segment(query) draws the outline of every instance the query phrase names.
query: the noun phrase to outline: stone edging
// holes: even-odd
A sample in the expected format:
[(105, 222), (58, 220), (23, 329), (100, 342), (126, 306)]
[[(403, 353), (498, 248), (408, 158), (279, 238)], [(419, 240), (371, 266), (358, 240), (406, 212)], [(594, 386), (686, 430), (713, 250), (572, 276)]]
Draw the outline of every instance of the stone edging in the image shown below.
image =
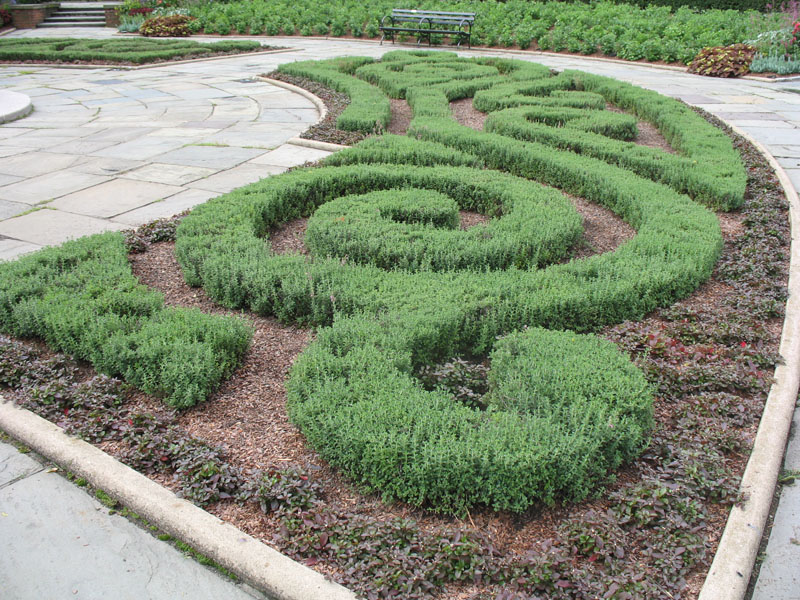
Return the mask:
[(297, 137), (289, 138), (286, 143), (302, 147), (327, 151), (334, 152), (350, 147), (351, 146), (337, 144), (315, 140)]
[[(33, 110), (33, 106), (30, 97), (24, 94), (7, 90), (0, 90), (0, 124), (8, 123), (24, 117), (30, 114)], [(6, 110), (2, 105), (7, 103), (12, 107)], [(2, 112), (5, 110), (9, 112)]]
[[(773, 385), (770, 390), (755, 440), (740, 486), (744, 500), (732, 507), (717, 550), (701, 591), (698, 600), (741, 600), (745, 596), (757, 554), (764, 532), (780, 470), (794, 412), (800, 380), (800, 293), (790, 291), (800, 289), (800, 245), (792, 243), (790, 256), (789, 293), (779, 352), (784, 362), (776, 367)], [(792, 239), (800, 234), (800, 199), (785, 171), (766, 148), (741, 129), (731, 126), (734, 131), (745, 138), (765, 156), (776, 173), (789, 201)]]
[(276, 600), (308, 600), (312, 598), (324, 598), (328, 600), (356, 600), (356, 595), (309, 568), (287, 557), (238, 529), (185, 500), (88, 443), (67, 435), (57, 426), (27, 410), (15, 406), (0, 396), (0, 428), (21, 442), (65, 469), (83, 478), (172, 536), (189, 544), (206, 556), (233, 572), (243, 580)]
[(321, 99), (307, 90), (298, 86), (289, 83), (263, 76), (256, 76), (256, 79), (288, 90), (296, 93), (311, 101), (315, 106), (320, 114), (319, 118), (315, 124), (318, 124), (324, 120), (328, 112), (327, 108)]

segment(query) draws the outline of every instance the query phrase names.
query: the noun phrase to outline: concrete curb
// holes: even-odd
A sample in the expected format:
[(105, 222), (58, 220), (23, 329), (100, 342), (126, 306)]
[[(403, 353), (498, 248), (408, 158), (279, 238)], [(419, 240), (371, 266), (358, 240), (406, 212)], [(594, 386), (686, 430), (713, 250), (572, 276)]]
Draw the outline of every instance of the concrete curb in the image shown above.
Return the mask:
[(286, 143), (298, 146), (315, 149), (334, 152), (350, 147), (350, 146), (331, 143), (297, 137), (289, 138)]
[(0, 428), (40, 454), (88, 481), (169, 534), (187, 543), (219, 564), (229, 569), (250, 585), (278, 600), (308, 600), (316, 597), (331, 600), (355, 600), (356, 596), (344, 587), (327, 580), (320, 574), (290, 559), (236, 528), (183, 499), (84, 441), (68, 436), (59, 427), (28, 411), (17, 407), (0, 397)]
[(324, 120), (328, 112), (327, 108), (322, 100), (310, 92), (298, 86), (289, 83), (263, 76), (256, 76), (256, 79), (260, 80), (296, 93), (311, 101), (316, 107), (320, 114), (318, 121), (314, 124), (317, 124)]
[[(742, 479), (740, 488), (745, 500), (732, 508), (711, 566), (697, 600), (741, 600), (745, 596), (757, 554), (764, 532), (780, 470), (794, 412), (800, 380), (800, 293), (790, 291), (800, 289), (800, 245), (793, 243), (791, 249), (789, 284), (790, 294), (787, 302), (780, 347), (783, 363), (777, 366), (773, 383), (759, 425), (753, 448)], [(747, 139), (765, 156), (776, 173), (789, 201), (792, 241), (800, 234), (800, 200), (786, 172), (765, 147), (737, 127), (731, 126), (734, 131)]]
[(0, 90), (0, 124), (10, 122), (25, 117), (33, 111), (33, 106), (31, 100), (27, 95), (7, 90)]

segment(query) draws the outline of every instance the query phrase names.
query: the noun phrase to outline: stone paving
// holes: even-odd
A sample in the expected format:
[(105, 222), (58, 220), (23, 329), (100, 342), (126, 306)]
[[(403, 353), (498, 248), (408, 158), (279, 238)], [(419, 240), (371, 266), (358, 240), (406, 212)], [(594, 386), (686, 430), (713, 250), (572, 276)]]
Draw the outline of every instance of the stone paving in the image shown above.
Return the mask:
[(112, 598), (119, 600), (251, 600), (266, 597), (249, 588), (237, 585), (214, 570), (203, 566), (120, 515), (109, 514), (109, 509), (84, 491), (65, 479), (50, 465), (29, 455), (20, 453), (13, 445), (0, 441), (0, 574), (0, 597), (6, 600), (62, 599), (101, 600)]
[[(253, 79), (284, 62), (348, 55), (379, 56), (394, 47), (367, 42), (297, 38), (269, 38), (268, 43), (293, 47), (292, 52), (255, 56), (246, 56), (136, 70), (29, 67), (0, 67), (0, 88), (30, 95), (36, 111), (29, 117), (0, 127), (0, 258), (10, 258), (43, 246), (102, 230), (121, 229), (179, 212), (234, 188), (328, 154), (284, 143), (318, 119), (313, 104), (301, 96)], [(627, 81), (694, 104), (741, 128), (767, 147), (785, 168), (795, 187), (800, 190), (800, 81), (774, 82), (704, 78), (677, 71), (575, 57), (538, 55), (534, 53), (491, 52), (496, 55), (536, 61), (558, 69), (575, 68)], [(800, 484), (784, 488), (754, 600), (797, 600), (798, 566), (800, 562)], [(109, 29), (15, 31), (14, 37), (109, 37), (115, 33)], [(800, 436), (794, 436), (787, 452), (786, 469), (800, 469)], [(463, 52), (464, 57), (478, 55), (480, 51)]]

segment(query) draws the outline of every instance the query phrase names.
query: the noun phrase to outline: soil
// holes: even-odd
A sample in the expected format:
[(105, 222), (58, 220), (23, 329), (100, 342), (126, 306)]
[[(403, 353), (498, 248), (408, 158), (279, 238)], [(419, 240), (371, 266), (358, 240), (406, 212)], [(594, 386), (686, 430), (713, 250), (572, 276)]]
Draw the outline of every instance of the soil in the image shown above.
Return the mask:
[(387, 128), (387, 132), (391, 134), (402, 135), (406, 135), (413, 116), (411, 109), (407, 101), (402, 99), (394, 99), (390, 99), (391, 111), (391, 120)]

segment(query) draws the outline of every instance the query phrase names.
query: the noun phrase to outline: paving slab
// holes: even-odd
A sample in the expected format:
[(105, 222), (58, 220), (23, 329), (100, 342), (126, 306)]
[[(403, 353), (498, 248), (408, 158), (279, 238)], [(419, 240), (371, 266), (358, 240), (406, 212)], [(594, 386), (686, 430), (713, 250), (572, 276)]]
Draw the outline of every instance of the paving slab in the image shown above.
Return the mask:
[(107, 177), (66, 170), (60, 170), (23, 180), (0, 188), (0, 199), (26, 203), (31, 205), (43, 202), (107, 181)]
[[(25, 148), (20, 146), (0, 145), (0, 158), (12, 157), (31, 151), (31, 148)], [(13, 143), (13, 140), (7, 140), (12, 143)]]
[[(30, 205), (6, 200), (0, 200), (0, 220), (10, 218), (18, 215), (31, 209)], [(0, 180), (1, 182), (4, 176), (0, 176)]]
[(211, 168), (161, 163), (151, 163), (130, 171), (124, 174), (124, 178), (174, 185), (184, 185), (193, 181), (215, 174), (219, 170)]
[(285, 144), (252, 160), (251, 164), (269, 165), (286, 167), (290, 167), (300, 165), (310, 161), (315, 161), (331, 154), (331, 152), (293, 145), (294, 144)]
[(22, 216), (0, 221), (0, 234), (17, 240), (41, 246), (58, 245), (68, 240), (107, 231), (116, 231), (126, 229), (124, 225), (106, 220), (83, 215), (79, 215), (45, 208)]
[(31, 151), (26, 153), (7, 157), (0, 162), (0, 173), (14, 176), (30, 178), (49, 173), (56, 170), (68, 168), (79, 161), (79, 157), (72, 154), (66, 154), (51, 152), (43, 152)]
[(0, 570), (3, 574), (2, 597), (10, 599), (48, 599), (117, 600), (252, 600), (257, 597), (214, 571), (201, 565), (121, 516), (109, 514), (109, 510), (88, 494), (56, 473), (43, 471), (28, 476), (0, 489)]
[(249, 160), (263, 153), (264, 150), (212, 145), (210, 146), (191, 145), (159, 155), (158, 162), (171, 164), (221, 169), (231, 168)]
[(10, 483), (16, 480), (35, 473), (43, 469), (42, 465), (31, 457), (26, 454), (22, 453), (15, 447), (6, 443), (0, 443), (0, 489), (6, 486)]
[(92, 152), (92, 156), (133, 159), (134, 160), (147, 160), (168, 152), (173, 151), (181, 147), (186, 143), (186, 139), (158, 137), (141, 136), (136, 139), (111, 146)]
[(157, 183), (119, 178), (62, 197), (49, 204), (49, 208), (79, 214), (102, 218), (108, 218), (163, 199), (182, 191), (181, 187)]
[[(775, 514), (765, 555), (753, 593), (752, 600), (797, 600), (800, 596), (800, 539), (800, 480), (796, 479), (793, 484), (784, 486), (781, 492), (778, 507)], [(788, 471), (800, 471), (800, 410), (795, 412), (793, 424), (793, 436), (790, 440), (784, 462), (784, 469)]]
[(0, 174), (0, 186), (8, 185), (14, 183), (18, 182), (24, 179), (23, 177), (19, 177), (10, 175)]
[(170, 217), (195, 207), (219, 195), (217, 192), (198, 189), (188, 189), (162, 201), (156, 202), (114, 217), (113, 221), (132, 227), (136, 227), (154, 220)]
[(18, 240), (5, 238), (7, 239), (0, 238), (0, 261), (6, 261), (13, 260), (23, 255), (33, 252), (42, 248), (42, 246)]
[(187, 184), (188, 188), (201, 189), (220, 193), (224, 193), (260, 180), (275, 174), (283, 173), (287, 168), (278, 166), (247, 163), (234, 168), (223, 171), (214, 175)]
[(115, 158), (88, 157), (77, 163), (69, 169), (73, 171), (97, 175), (115, 176), (140, 167), (145, 163), (144, 161)]

